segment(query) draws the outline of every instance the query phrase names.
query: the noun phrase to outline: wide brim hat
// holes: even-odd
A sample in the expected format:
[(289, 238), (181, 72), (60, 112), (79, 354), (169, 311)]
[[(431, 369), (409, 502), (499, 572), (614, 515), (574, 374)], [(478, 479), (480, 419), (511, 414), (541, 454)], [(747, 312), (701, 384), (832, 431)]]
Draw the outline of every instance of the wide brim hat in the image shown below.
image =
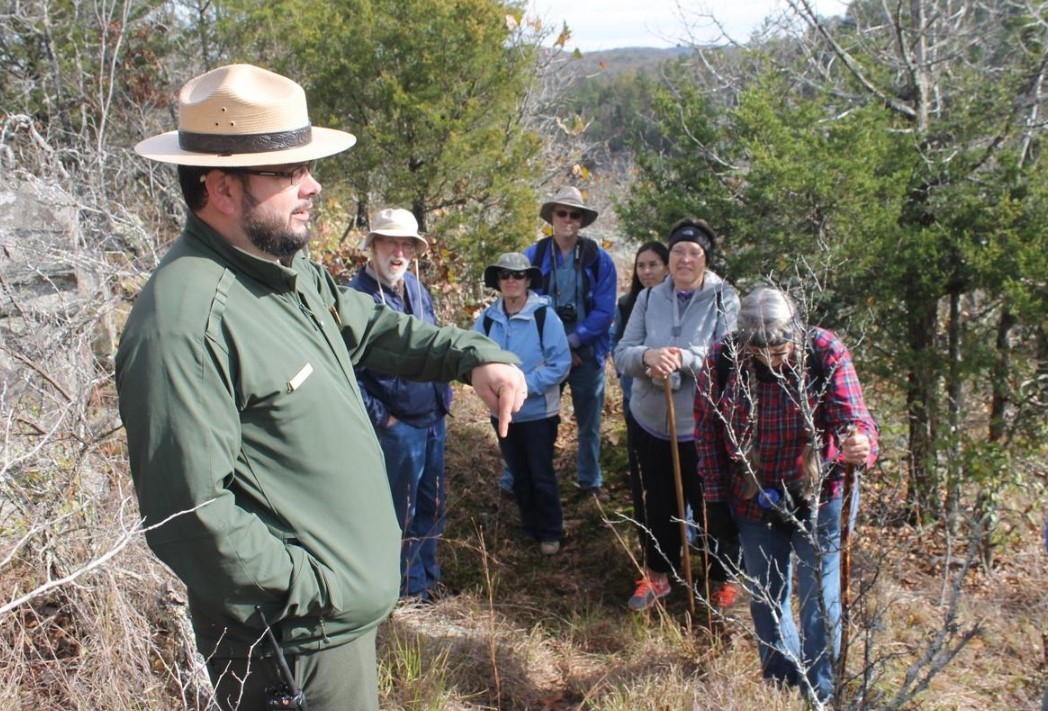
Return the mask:
[(499, 290), (498, 281), (498, 271), (505, 270), (527, 273), (529, 287), (542, 278), (541, 269), (532, 265), (524, 254), (517, 252), (501, 254), (495, 264), (488, 265), (484, 272), (484, 283), (488, 288)]
[(581, 221), (581, 227), (587, 227), (597, 219), (599, 212), (584, 205), (581, 192), (573, 186), (565, 186), (560, 189), (550, 200), (543, 204), (540, 210), (540, 217), (549, 224), (553, 225), (553, 211), (556, 206), (563, 206), (579, 210), (582, 214)]
[(429, 246), (427, 239), (418, 233), (418, 223), (412, 211), (400, 208), (388, 208), (380, 211), (372, 222), (372, 230), (365, 236), (364, 249), (370, 248), (376, 236), (413, 238), (417, 241), (420, 252), (425, 252)]
[(193, 79), (184, 85), (179, 94), (179, 129), (143, 140), (135, 146), (136, 153), (151, 160), (187, 166), (224, 168), (301, 163), (336, 154), (353, 146), (357, 140), (354, 135), (340, 130), (314, 127), (309, 120), (305, 93), (301, 86), (290, 79), (253, 65), (237, 64), (218, 68)]

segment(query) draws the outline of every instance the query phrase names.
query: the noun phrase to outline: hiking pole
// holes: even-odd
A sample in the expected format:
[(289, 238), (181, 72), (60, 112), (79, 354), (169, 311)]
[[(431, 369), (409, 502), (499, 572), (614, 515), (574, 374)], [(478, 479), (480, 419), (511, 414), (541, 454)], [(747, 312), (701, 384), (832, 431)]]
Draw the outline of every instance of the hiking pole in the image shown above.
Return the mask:
[(693, 620), (695, 616), (694, 592), (692, 578), (690, 552), (687, 537), (687, 527), (680, 460), (680, 455), (678, 450), (673, 393), (669, 377), (663, 379), (668, 416), (671, 452), (673, 467), (675, 490), (679, 516), (682, 551), (682, 563), (688, 588), (688, 595), (689, 609)]
[(841, 518), (840, 549), (841, 553), (840, 574), (841, 596), (841, 642), (838, 663), (837, 698), (840, 698), (840, 691), (843, 687), (846, 675), (846, 667), (849, 642), (850, 610), (851, 545), (850, 536), (852, 520), (853, 499), (857, 492), (857, 468), (851, 463), (845, 465), (845, 477), (842, 498), (843, 504)]

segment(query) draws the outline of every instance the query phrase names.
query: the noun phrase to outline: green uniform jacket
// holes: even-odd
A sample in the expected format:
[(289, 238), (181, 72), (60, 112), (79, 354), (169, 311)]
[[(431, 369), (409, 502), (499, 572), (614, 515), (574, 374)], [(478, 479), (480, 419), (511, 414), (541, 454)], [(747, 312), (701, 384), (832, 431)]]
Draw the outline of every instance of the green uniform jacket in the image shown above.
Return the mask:
[(425, 380), (465, 379), (473, 367), (484, 362), (520, 362), (479, 334), (457, 329), (439, 329), (376, 304), (366, 294), (339, 289), (323, 268), (298, 254), (290, 269), (236, 249), (192, 214), (185, 228), (141, 292), (127, 322), (116, 357), (116, 382), (128, 443), (131, 470), (151, 549), (186, 583), (198, 646), (203, 655), (244, 656), (263, 629), (254, 607), (260, 605), (289, 653), (345, 644), (378, 625), (394, 605), (399, 591), (400, 532), (394, 513), (382, 455), (353, 373), (354, 365)]

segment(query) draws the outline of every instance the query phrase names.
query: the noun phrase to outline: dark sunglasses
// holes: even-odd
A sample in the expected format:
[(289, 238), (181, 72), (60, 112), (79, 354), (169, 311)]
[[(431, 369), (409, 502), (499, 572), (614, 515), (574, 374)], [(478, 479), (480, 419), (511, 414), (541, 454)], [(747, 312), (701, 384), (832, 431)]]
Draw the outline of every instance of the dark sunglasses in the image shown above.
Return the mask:
[(499, 280), (507, 280), (511, 279), (516, 280), (523, 280), (527, 278), (527, 271), (521, 271), (499, 270), (497, 274)]
[(569, 218), (573, 220), (580, 220), (582, 215), (581, 212), (576, 211), (560, 210), (556, 210), (555, 213), (557, 217), (563, 218)]

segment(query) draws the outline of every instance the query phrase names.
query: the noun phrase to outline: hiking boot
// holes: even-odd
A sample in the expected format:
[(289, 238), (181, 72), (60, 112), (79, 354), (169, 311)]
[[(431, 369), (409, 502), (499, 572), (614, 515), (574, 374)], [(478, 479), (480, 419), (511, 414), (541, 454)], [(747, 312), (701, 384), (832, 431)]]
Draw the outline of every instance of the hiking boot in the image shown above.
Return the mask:
[(658, 600), (669, 594), (670, 590), (670, 585), (667, 579), (658, 579), (652, 580), (646, 576), (636, 581), (636, 588), (628, 603), (629, 609), (635, 611), (647, 610), (656, 604)]
[(719, 586), (717, 590), (712, 593), (710, 602), (712, 607), (718, 609), (725, 609), (733, 605), (738, 599), (742, 592), (742, 588), (738, 583), (726, 582)]
[(540, 550), (543, 555), (554, 555), (558, 553), (560, 549), (560, 542), (556, 540), (551, 541), (544, 541), (540, 542)]

